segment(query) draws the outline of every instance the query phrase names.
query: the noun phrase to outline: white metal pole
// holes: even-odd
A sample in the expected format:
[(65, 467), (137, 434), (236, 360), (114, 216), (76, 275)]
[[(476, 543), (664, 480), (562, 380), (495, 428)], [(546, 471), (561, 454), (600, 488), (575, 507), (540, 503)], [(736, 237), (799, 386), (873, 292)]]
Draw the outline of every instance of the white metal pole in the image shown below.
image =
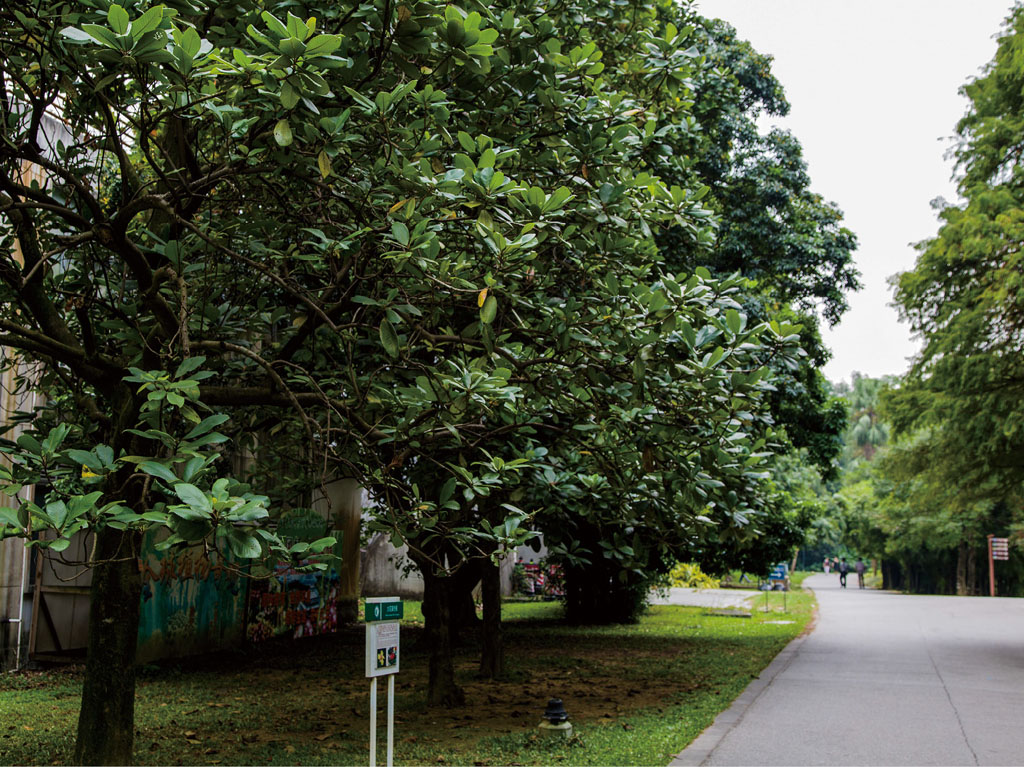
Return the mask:
[(376, 767), (376, 731), (377, 709), (377, 677), (371, 678), (370, 695), (370, 731), (369, 738), (370, 742), (369, 767)]
[(387, 742), (386, 767), (393, 767), (394, 722), (395, 674), (388, 674), (388, 681), (387, 720)]

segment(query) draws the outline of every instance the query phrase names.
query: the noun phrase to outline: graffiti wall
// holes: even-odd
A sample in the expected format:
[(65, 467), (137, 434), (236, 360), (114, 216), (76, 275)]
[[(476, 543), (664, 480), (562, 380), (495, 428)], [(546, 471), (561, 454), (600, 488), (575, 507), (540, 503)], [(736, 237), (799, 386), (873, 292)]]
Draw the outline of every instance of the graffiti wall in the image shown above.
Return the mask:
[[(324, 571), (305, 572), (295, 569), (289, 562), (279, 562), (270, 577), (253, 579), (249, 585), (246, 637), (255, 643), (279, 636), (298, 638), (336, 632), (338, 623), (340, 587), (340, 576), (336, 566)], [(328, 522), (321, 512), (307, 508), (286, 511), (278, 520), (277, 533), (287, 543), (316, 541), (328, 534)], [(333, 531), (333, 535), (339, 542), (335, 548), (340, 556), (343, 534), (339, 531)], [(328, 551), (323, 561), (330, 561), (332, 552)], [(314, 560), (306, 560), (299, 564), (300, 568)]]
[(256, 642), (285, 635), (297, 638), (335, 632), (338, 624), (339, 573), (334, 569), (311, 573), (298, 572), (287, 563), (279, 563), (272, 577), (254, 580), (249, 584), (248, 617), (246, 635), (249, 640)]
[(180, 656), (211, 651), (244, 642), (245, 602), (247, 583), (232, 563), (204, 553), (200, 547), (173, 551), (156, 551), (157, 532), (153, 531), (145, 535), (140, 562), (143, 578), (143, 588), (138, 639), (138, 661), (145, 662), (163, 657)]

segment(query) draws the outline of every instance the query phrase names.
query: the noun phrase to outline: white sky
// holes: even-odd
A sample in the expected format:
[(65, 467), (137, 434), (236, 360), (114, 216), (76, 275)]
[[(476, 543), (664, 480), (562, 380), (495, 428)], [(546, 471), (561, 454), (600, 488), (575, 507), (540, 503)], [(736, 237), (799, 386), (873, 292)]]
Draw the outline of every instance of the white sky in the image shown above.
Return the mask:
[(790, 129), (803, 145), (813, 190), (845, 211), (845, 223), (860, 239), (855, 257), (865, 288), (849, 297), (850, 309), (836, 329), (823, 328), (823, 337), (835, 354), (824, 372), (832, 381), (849, 380), (853, 370), (873, 376), (903, 373), (919, 344), (910, 338), (909, 329), (898, 322), (887, 277), (913, 267), (916, 251), (909, 245), (936, 234), (938, 222), (929, 202), (938, 196), (957, 201), (950, 160), (943, 159), (958, 121), (968, 106), (957, 90), (995, 56), (997, 34), (1011, 6), (1010, 0), (697, 0), (701, 15), (726, 19), (757, 51), (774, 56), (773, 73), (781, 81), (792, 108), (789, 117), (770, 122)]

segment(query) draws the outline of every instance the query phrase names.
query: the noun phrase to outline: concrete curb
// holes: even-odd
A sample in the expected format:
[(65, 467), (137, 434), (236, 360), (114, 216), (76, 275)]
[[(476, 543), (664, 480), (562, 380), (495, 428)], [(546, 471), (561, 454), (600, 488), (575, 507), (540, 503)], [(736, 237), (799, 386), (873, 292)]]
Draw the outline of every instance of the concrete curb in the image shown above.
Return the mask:
[(752, 681), (734, 701), (730, 707), (718, 715), (710, 726), (705, 730), (685, 749), (674, 758), (668, 767), (696, 767), (704, 764), (727, 734), (741, 721), (748, 709), (784, 669), (788, 667), (800, 650), (803, 643), (813, 630), (816, 621), (812, 618), (807, 630), (788, 644), (761, 673), (756, 679)]

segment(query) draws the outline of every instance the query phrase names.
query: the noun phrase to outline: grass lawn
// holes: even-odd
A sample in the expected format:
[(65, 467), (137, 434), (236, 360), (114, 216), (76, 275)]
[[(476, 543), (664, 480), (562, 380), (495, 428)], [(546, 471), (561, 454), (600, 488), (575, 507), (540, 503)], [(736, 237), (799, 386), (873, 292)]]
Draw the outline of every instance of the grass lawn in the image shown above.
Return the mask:
[[(507, 676), (497, 681), (475, 679), (478, 648), (471, 636), (456, 657), (458, 680), (466, 688), (468, 704), (464, 709), (431, 710), (424, 707), (427, 656), (414, 645), (422, 632), (418, 605), (408, 605), (402, 629), (402, 671), (397, 678), (395, 764), (527, 765), (532, 764), (665, 764), (696, 737), (812, 618), (813, 595), (795, 589), (787, 595), (785, 615), (780, 592), (769, 595), (769, 613), (759, 597), (751, 618), (722, 617), (697, 608), (653, 607), (637, 626), (583, 627), (566, 626), (555, 603), (510, 603), (505, 606)], [(143, 667), (137, 689), (136, 760), (138, 764), (365, 764), (368, 759), (368, 681), (363, 678), (363, 628), (357, 625), (330, 637), (258, 645), (237, 651)], [(81, 677), (79, 668), (0, 675), (0, 764), (70, 764), (76, 724)], [(548, 697), (562, 697), (577, 733), (569, 742), (538, 738), (537, 727)], [(384, 714), (378, 722), (378, 761), (384, 762)], [(382, 685), (379, 705), (383, 712), (386, 685)]]

